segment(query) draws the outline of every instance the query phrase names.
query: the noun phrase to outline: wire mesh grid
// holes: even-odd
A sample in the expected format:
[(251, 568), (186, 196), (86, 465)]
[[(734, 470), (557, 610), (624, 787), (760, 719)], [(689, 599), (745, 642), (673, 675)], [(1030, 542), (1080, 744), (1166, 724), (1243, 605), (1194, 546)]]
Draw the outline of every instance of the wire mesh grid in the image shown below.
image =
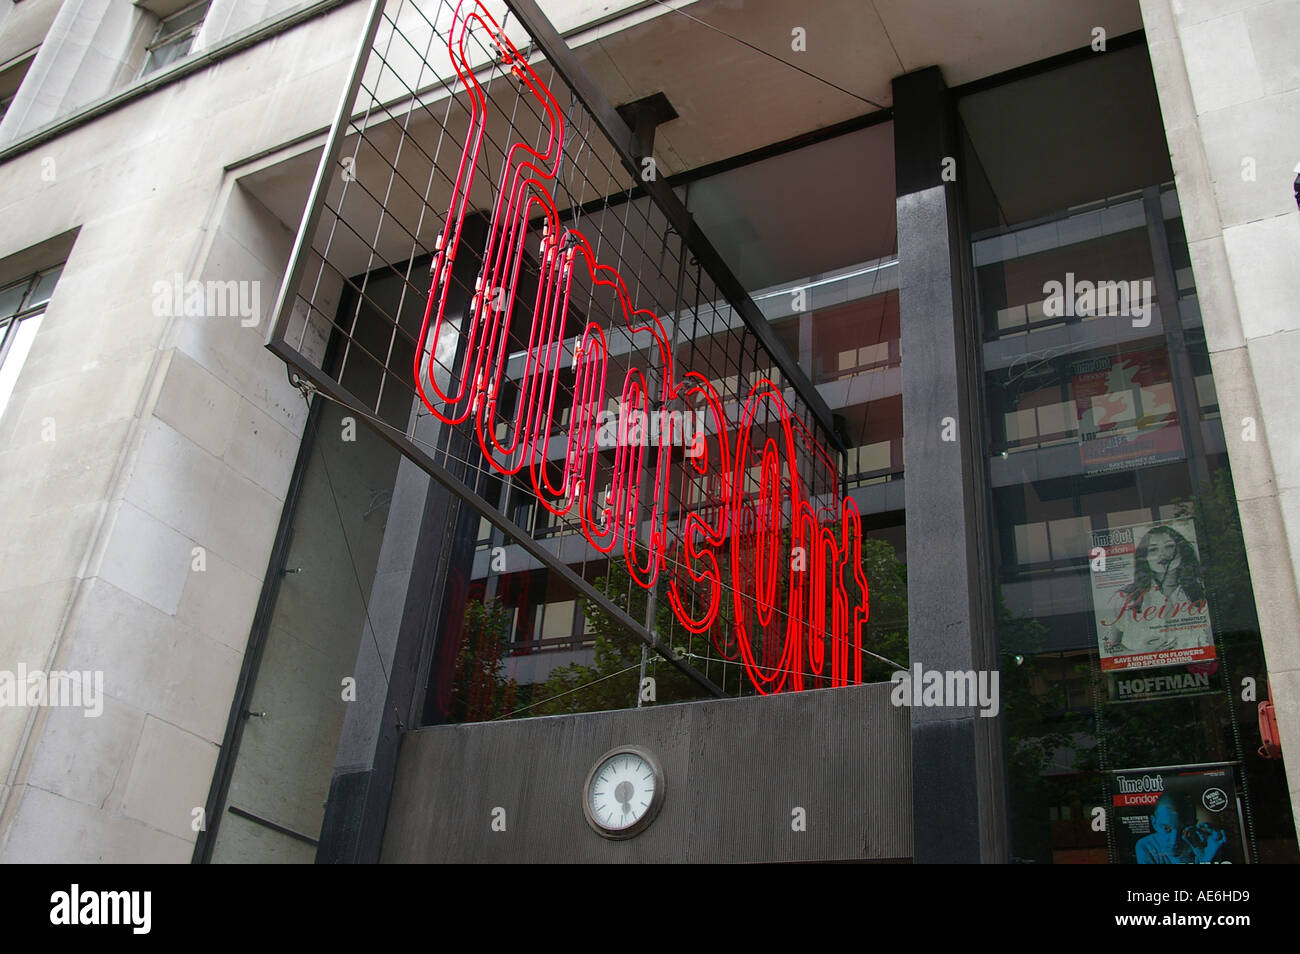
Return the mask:
[[(367, 420), (425, 452), (493, 502), (512, 529), (493, 532), (493, 546), (530, 536), (630, 612), (637, 580), (651, 591), (645, 627), (730, 694), (831, 685), (831, 655), (850, 673), (849, 646), (830, 646), (829, 655), (805, 651), (812, 642), (833, 639), (823, 616), (820, 634), (792, 627), (782, 598), (766, 620), (747, 618), (745, 647), (737, 639), (736, 617), (774, 569), (754, 566), (753, 541), (798, 519), (791, 500), (806, 500), (820, 528), (840, 519), (841, 468), (831, 436), (715, 281), (558, 71), (509, 13), (474, 0), (396, 1), (376, 6), (373, 35), (355, 91), (344, 98), (336, 155), (322, 173), (272, 334), (271, 346)], [(724, 568), (720, 608), (703, 633), (661, 608), (670, 590), (681, 614), (698, 621), (712, 598), (685, 538), (701, 542), (715, 528), (720, 555), (738, 537), (733, 573)], [(617, 473), (640, 473), (620, 495)], [(773, 464), (771, 447), (786, 451), (786, 463)], [(748, 421), (749, 438), (742, 452), (739, 429)], [(629, 512), (612, 515), (615, 498)]]

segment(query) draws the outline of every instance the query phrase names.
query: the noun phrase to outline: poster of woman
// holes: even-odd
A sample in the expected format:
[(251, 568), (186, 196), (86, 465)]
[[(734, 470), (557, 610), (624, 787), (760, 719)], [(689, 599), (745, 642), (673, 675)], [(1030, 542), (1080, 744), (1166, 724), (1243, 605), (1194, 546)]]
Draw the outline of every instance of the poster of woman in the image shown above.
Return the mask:
[(1189, 517), (1156, 523), (1140, 524), (1094, 532), (1091, 566), (1091, 582), (1101, 666), (1105, 671), (1181, 665), (1216, 659), (1212, 627), (1193, 522)]

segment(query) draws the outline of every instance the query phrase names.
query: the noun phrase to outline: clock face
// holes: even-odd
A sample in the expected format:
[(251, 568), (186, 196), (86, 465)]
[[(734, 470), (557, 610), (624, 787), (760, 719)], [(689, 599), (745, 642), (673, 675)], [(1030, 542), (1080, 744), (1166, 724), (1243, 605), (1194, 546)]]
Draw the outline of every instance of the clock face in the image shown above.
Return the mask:
[(632, 748), (620, 748), (608, 753), (599, 760), (589, 776), (584, 793), (584, 806), (586, 817), (599, 834), (612, 838), (628, 838), (637, 834), (650, 824), (662, 803), (664, 786), (662, 774), (654, 758), (648, 753)]

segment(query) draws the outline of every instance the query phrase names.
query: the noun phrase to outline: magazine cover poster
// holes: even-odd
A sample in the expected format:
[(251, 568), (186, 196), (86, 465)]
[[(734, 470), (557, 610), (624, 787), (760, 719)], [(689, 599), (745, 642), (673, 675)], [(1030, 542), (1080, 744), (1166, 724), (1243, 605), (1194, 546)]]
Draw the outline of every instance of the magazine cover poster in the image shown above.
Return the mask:
[(1245, 863), (1244, 839), (1232, 767), (1207, 769), (1138, 769), (1112, 773), (1112, 809), (1110, 822), (1117, 864), (1178, 864)]
[(1211, 620), (1192, 518), (1182, 518), (1154, 523), (1146, 523), (1094, 531), (1090, 564), (1091, 586), (1101, 668), (1106, 671), (1182, 666), (1216, 659)]
[(1079, 424), (1081, 462), (1087, 475), (1105, 473), (1182, 459), (1186, 455), (1177, 418), (1168, 357), (1162, 348), (1114, 356), (1103, 356), (1076, 363), (1073, 368), (1073, 387)]

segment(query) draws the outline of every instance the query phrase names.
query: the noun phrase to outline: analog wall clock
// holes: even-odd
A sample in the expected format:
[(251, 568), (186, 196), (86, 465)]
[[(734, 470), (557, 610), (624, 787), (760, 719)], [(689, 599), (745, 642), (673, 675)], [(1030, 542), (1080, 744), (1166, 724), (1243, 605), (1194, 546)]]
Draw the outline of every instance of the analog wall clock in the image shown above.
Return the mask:
[(623, 745), (608, 752), (597, 761), (588, 776), (583, 792), (584, 813), (590, 825), (602, 836), (613, 839), (631, 838), (643, 831), (652, 823), (662, 805), (665, 793), (665, 779), (657, 761), (648, 751)]

